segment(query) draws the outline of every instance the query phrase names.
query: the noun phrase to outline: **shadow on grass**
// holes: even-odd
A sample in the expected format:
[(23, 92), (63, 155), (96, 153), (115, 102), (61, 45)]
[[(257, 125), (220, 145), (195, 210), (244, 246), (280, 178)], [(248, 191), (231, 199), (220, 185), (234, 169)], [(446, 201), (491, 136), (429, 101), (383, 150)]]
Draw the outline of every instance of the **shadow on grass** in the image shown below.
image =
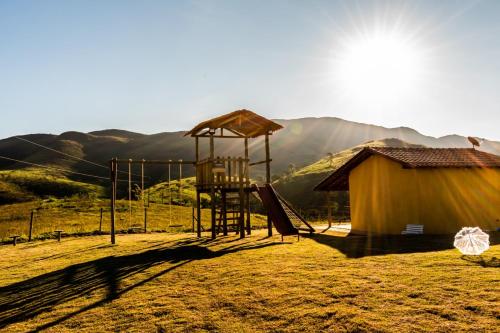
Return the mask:
[(499, 259), (495, 257), (488, 258), (481, 255), (479, 256), (461, 255), (461, 259), (469, 262), (474, 263), (483, 267), (491, 267), (500, 268), (500, 259)]
[[(454, 235), (401, 235), (379, 236), (367, 236), (349, 235), (345, 237), (341, 237), (321, 233), (305, 236), (318, 242), (329, 246), (338, 250), (350, 258), (358, 258), (366, 256), (371, 256), (391, 254), (396, 254), (426, 252), (445, 250), (453, 248)], [(491, 245), (500, 244), (500, 233), (496, 232), (490, 233), (490, 241)]]
[[(107, 294), (100, 300), (82, 308), (36, 328), (34, 332), (46, 329), (63, 322), (71, 317), (102, 305), (115, 299), (127, 292), (159, 277), (187, 263), (195, 261), (216, 258), (230, 253), (276, 245), (277, 243), (235, 244), (217, 251), (213, 251), (203, 245), (204, 240), (189, 239), (174, 243), (172, 247), (154, 249), (127, 256), (111, 256), (79, 264), (74, 265), (0, 288), (0, 329), (10, 324), (24, 321), (51, 310), (58, 305), (80, 297), (84, 297), (96, 291), (104, 290)], [(145, 279), (125, 288), (120, 288), (120, 282), (125, 279), (141, 273), (152, 267), (165, 263), (173, 264), (167, 268)]]

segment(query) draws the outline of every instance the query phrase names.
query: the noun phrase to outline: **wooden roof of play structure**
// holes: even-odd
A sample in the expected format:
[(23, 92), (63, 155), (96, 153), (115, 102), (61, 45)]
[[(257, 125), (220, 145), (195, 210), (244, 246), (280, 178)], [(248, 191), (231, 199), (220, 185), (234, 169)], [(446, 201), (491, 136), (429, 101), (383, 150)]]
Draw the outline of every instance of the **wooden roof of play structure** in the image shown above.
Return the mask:
[(229, 131), (237, 137), (248, 138), (253, 138), (273, 132), (282, 129), (282, 126), (251, 111), (250, 110), (242, 109), (202, 122), (184, 135), (187, 136), (189, 135), (194, 137), (201, 136), (209, 136), (208, 130), (224, 129)]
[(348, 190), (348, 176), (350, 171), (369, 157), (373, 155), (377, 155), (385, 157), (401, 164), (403, 168), (470, 168), (474, 167), (485, 168), (500, 168), (500, 156), (469, 148), (406, 148), (384, 147), (366, 147), (330, 175), (315, 187), (314, 190), (319, 191), (337, 191)]

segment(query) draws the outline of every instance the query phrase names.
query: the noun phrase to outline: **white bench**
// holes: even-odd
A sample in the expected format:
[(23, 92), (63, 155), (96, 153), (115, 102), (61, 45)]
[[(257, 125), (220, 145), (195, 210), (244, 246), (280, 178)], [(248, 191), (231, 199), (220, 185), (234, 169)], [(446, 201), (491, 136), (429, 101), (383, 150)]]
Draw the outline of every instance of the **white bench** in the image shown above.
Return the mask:
[(401, 232), (401, 234), (406, 235), (410, 235), (423, 234), (423, 232), (424, 226), (420, 224), (407, 224), (406, 227), (406, 229)]

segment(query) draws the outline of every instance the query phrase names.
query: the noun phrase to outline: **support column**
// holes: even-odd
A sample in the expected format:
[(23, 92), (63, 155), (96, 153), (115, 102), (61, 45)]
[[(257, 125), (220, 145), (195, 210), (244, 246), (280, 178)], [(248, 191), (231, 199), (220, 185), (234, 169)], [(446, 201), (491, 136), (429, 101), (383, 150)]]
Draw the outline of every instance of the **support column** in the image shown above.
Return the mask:
[(244, 174), (243, 169), (243, 160), (242, 158), (238, 158), (239, 170), (239, 199), (240, 203), (239, 208), (239, 228), (240, 238), (245, 238), (245, 227), (244, 222), (245, 202), (244, 185), (243, 178)]
[(223, 225), (223, 235), (226, 236), (228, 235), (227, 218), (227, 195), (226, 191), (222, 191), (222, 207)]
[[(249, 167), (250, 169), (249, 160), (248, 139), (249, 138), (245, 138), (244, 141), (244, 148), (245, 164), (244, 162), (245, 168), (245, 184), (248, 191), (250, 184), (249, 178), (250, 180), (250, 172)], [(245, 192), (245, 199), (246, 221), (246, 229), (247, 235), (251, 235), (250, 206), (250, 201), (249, 192)]]
[(328, 224), (328, 228), (331, 228), (332, 226), (332, 214), (331, 197), (331, 193), (329, 190), (327, 193), (327, 208)]
[(200, 193), (198, 189), (197, 189), (196, 193), (196, 197), (197, 215), (197, 237), (200, 238), (201, 236), (201, 208)]
[(216, 238), (216, 222), (215, 189), (213, 173), (212, 168), (213, 170), (214, 156), (214, 133), (210, 133), (210, 152), (209, 177), (210, 185), (209, 183), (210, 188), (211, 206), (211, 238), (214, 239)]
[(144, 164), (145, 160), (143, 159), (142, 158), (141, 167), (141, 193), (142, 205), (144, 209), (145, 204), (144, 187)]
[(116, 158), (113, 158), (110, 162), (110, 166), (111, 188), (110, 208), (111, 216), (111, 222), (110, 229), (111, 239), (111, 243), (114, 244), (116, 243), (115, 236), (115, 211), (116, 189), (116, 184), (117, 178), (116, 180), (117, 170), (117, 163)]
[[(265, 143), (266, 163), (266, 182), (267, 184), (271, 184), (270, 163), (270, 152), (269, 137), (269, 133), (266, 133), (265, 138)], [(269, 213), (267, 215), (267, 219), (268, 235), (269, 237), (273, 235), (272, 228), (272, 222)]]
[[(200, 238), (201, 236), (201, 198), (199, 190), (197, 186), (196, 193), (196, 206), (197, 222), (196, 227), (197, 233), (197, 237)], [(196, 177), (198, 178), (198, 172), (199, 150), (199, 137), (195, 136), (195, 163)]]
[(250, 235), (251, 233), (251, 223), (250, 204), (250, 193), (248, 192), (245, 193), (246, 211), (246, 227), (247, 235)]

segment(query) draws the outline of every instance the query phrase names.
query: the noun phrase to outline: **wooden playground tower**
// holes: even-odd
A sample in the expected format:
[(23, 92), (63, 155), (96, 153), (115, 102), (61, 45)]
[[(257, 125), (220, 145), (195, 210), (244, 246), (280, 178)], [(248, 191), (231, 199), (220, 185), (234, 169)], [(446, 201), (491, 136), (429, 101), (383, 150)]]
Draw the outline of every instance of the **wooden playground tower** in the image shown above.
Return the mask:
[[(270, 153), (269, 138), (272, 133), (284, 127), (251, 111), (243, 109), (215, 118), (200, 123), (184, 135), (195, 137), (195, 161), (150, 160), (114, 159), (109, 161), (111, 182), (111, 242), (115, 244), (115, 218), (118, 164), (128, 164), (129, 186), (129, 210), (131, 198), (131, 164), (141, 164), (141, 189), (144, 190), (144, 164), (180, 165), (190, 164), (195, 166), (196, 180), (196, 226), (197, 236), (201, 238), (201, 193), (209, 193), (211, 200), (211, 238), (215, 239), (221, 226), (224, 235), (228, 235), (228, 227), (231, 226), (238, 231), (241, 238), (245, 238), (245, 228), (247, 234), (251, 234), (250, 207), (250, 194), (258, 189), (250, 183), (250, 166), (265, 164), (266, 168), (266, 184), (271, 184), (270, 164), (271, 160)], [(221, 157), (215, 155), (215, 138), (220, 139), (242, 139), (244, 150), (244, 156)], [(261, 161), (250, 163), (248, 146), (249, 140), (264, 135), (265, 159)], [(209, 156), (200, 160), (200, 138), (205, 138), (209, 140)], [(268, 235), (272, 237), (272, 222), (269, 212), (267, 218)], [(231, 201), (232, 207), (228, 209)], [(230, 225), (228, 221), (234, 221)]]
[[(211, 237), (215, 240), (220, 226), (222, 226), (223, 235), (228, 235), (228, 226), (233, 226), (239, 232), (240, 238), (244, 238), (245, 234), (251, 234), (250, 207), (250, 193), (257, 189), (250, 183), (250, 167), (264, 163), (266, 167), (266, 184), (271, 184), (270, 164), (271, 160), (270, 153), (269, 138), (272, 133), (284, 127), (251, 111), (243, 109), (215, 118), (202, 122), (185, 134), (195, 138), (196, 195), (196, 206), (197, 236), (201, 237), (201, 202), (200, 197), (203, 192), (209, 194), (211, 199)], [(216, 156), (215, 149), (215, 139), (238, 139), (242, 141), (244, 150), (244, 156)], [(250, 163), (249, 156), (249, 140), (264, 135), (265, 159), (261, 161)], [(209, 157), (200, 158), (200, 139), (209, 139)], [(269, 214), (267, 219), (268, 235), (272, 236), (272, 223)], [(234, 221), (230, 225), (228, 221)]]

